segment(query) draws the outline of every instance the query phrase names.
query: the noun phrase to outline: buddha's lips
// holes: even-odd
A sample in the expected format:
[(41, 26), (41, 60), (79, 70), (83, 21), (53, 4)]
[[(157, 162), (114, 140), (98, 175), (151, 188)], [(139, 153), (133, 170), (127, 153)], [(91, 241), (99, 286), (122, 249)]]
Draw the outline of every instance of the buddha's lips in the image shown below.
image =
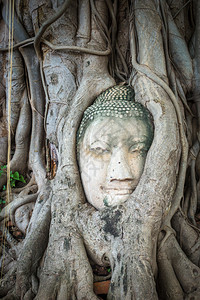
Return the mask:
[(134, 191), (135, 187), (118, 187), (120, 186), (116, 187), (112, 186), (113, 187), (101, 187), (105, 192), (110, 193), (117, 195), (125, 195), (130, 194)]

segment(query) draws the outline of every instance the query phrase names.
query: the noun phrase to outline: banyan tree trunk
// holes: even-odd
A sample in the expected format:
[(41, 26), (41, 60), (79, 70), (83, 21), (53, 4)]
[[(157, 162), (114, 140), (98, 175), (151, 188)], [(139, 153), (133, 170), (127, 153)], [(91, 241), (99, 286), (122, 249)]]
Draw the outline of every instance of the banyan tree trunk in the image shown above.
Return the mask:
[[(200, 8), (199, 1), (157, 1), (153, 0), (115, 1), (106, 0), (50, 1), (18, 1), (8, 9), (7, 0), (1, 3), (2, 13), (0, 34), (5, 48), (12, 28), (10, 20), (14, 20), (14, 40), (17, 45), (13, 53), (13, 62), (7, 49), (1, 49), (0, 92), (0, 163), (11, 168), (12, 172), (18, 171), (25, 176), (28, 184), (13, 191), (10, 200), (0, 213), (1, 230), (5, 233), (2, 245), (2, 275), (0, 293), (1, 299), (79, 299), (99, 299), (94, 290), (93, 284), (95, 277), (92, 268), (94, 264), (111, 270), (111, 281), (107, 299), (137, 299), (200, 299), (200, 270), (198, 212), (200, 204), (199, 139), (199, 24)], [(142, 103), (152, 113), (154, 125), (154, 139), (147, 155), (144, 170), (138, 185), (126, 203), (99, 211), (90, 205), (85, 198), (76, 157), (76, 133), (85, 110), (101, 92), (119, 83), (131, 85), (135, 92), (135, 101)], [(10, 222), (24, 233), (24, 240), (19, 242), (8, 230)], [(4, 171), (0, 179), (0, 189), (4, 186), (8, 177)], [(7, 145), (8, 124), (11, 124), (11, 143)], [(6, 157), (9, 147), (13, 152), (10, 162)], [(11, 117), (7, 108), (11, 103), (14, 112)], [(23, 212), (27, 218), (25, 224), (19, 216)], [(10, 82), (6, 81), (6, 74), (12, 74)], [(7, 198), (4, 191), (1, 197)]]

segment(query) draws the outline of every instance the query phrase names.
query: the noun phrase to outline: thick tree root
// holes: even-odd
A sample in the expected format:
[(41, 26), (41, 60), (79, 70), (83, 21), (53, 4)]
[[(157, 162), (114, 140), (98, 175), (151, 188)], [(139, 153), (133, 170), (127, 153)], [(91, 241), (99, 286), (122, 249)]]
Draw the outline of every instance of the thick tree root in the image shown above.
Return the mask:
[[(16, 280), (16, 265), (14, 265), (6, 274), (3, 278), (0, 279), (0, 297), (2, 297), (1, 299), (5, 299), (9, 300), (14, 299), (18, 299), (16, 298), (12, 297), (10, 291), (12, 291), (14, 288)], [(7, 292), (9, 294), (6, 296)], [(3, 297), (4, 295), (6, 297)]]
[(184, 252), (187, 255), (188, 259), (196, 265), (200, 267), (200, 257), (199, 253), (200, 243), (200, 233), (198, 229), (191, 225), (186, 217), (187, 216), (184, 216), (182, 212), (178, 211), (173, 218), (172, 221), (173, 228), (176, 230), (176, 237)]
[[(30, 106), (28, 102), (26, 91), (25, 91), (21, 100), (21, 107), (20, 114), (18, 122), (17, 127), (15, 138), (16, 147), (15, 148), (15, 153), (11, 161), (10, 162), (10, 168), (14, 174), (15, 170), (16, 171), (24, 175), (27, 168), (27, 164), (29, 153), (29, 137), (31, 125), (31, 117)], [(5, 171), (0, 178), (0, 191), (2, 188), (4, 184), (5, 186), (7, 178), (6, 173)]]
[[(44, 106), (44, 93), (40, 73), (40, 66), (34, 49), (31, 45), (26, 48), (21, 48), (20, 51), (25, 62), (27, 70), (30, 88), (30, 102), (32, 110), (32, 128), (30, 148), (30, 155), (29, 160), (39, 187), (43, 185), (43, 181), (46, 175), (44, 164), (43, 148), (44, 146), (44, 128), (43, 124)], [(15, 24), (14, 31), (14, 39), (19, 42), (23, 41), (29, 37), (26, 31), (20, 22), (15, 11), (13, 16)], [(6, 1), (2, 0), (4, 5), (2, 10), (2, 14), (4, 21), (9, 26), (8, 21), (6, 17)]]
[[(54, 216), (56, 214), (59, 220), (59, 226), (56, 225), (55, 221), (55, 217), (53, 217), (51, 227), (54, 228), (54, 233), (50, 235), (50, 238), (43, 268), (40, 278), (40, 284), (36, 299), (42, 299), (46, 300), (51, 299), (65, 299), (69, 300), (74, 299), (87, 299), (96, 300), (98, 299), (93, 290), (92, 270), (88, 260), (83, 241), (77, 229), (73, 224), (73, 214), (68, 208), (67, 213), (67, 218), (68, 220), (67, 225), (62, 215), (61, 210), (54, 206), (53, 212)], [(59, 257), (59, 262), (51, 258), (55, 256)]]
[(159, 270), (158, 279), (160, 290), (161, 299), (168, 299), (172, 300), (183, 299), (191, 299), (193, 296), (195, 300), (200, 298), (200, 269), (194, 264), (189, 260), (180, 247), (174, 235), (172, 233), (163, 245), (158, 252), (158, 266)]
[(37, 198), (38, 194), (37, 193), (35, 194), (29, 195), (20, 199), (17, 197), (14, 201), (10, 202), (4, 209), (3, 208), (0, 214), (0, 222), (4, 219), (9, 217), (13, 222), (14, 220), (14, 216), (16, 209), (23, 205), (33, 202), (35, 202)]
[(47, 199), (41, 200), (41, 196), (38, 201), (42, 201), (44, 203), (38, 214), (37, 218), (34, 223), (33, 222), (29, 228), (28, 233), (27, 233), (23, 248), (20, 255), (17, 266), (17, 274), (16, 287), (15, 292), (18, 297), (24, 297), (27, 292), (31, 287), (32, 283), (32, 278), (31, 280), (32, 275), (36, 274), (36, 270), (39, 262), (46, 248), (48, 240), (48, 236), (50, 221), (50, 216), (51, 194), (49, 197), (49, 192), (46, 192)]

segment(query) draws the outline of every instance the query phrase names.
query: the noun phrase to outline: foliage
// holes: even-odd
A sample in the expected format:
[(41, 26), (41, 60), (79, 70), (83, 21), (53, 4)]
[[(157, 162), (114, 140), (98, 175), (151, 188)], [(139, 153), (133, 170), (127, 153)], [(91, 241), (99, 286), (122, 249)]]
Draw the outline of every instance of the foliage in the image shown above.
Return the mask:
[(5, 165), (3, 166), (1, 166), (0, 169), (0, 177), (4, 171), (4, 168), (5, 170), (7, 166)]
[(111, 273), (111, 268), (109, 266), (107, 269), (108, 274), (109, 273)]
[[(25, 183), (26, 183), (25, 179), (24, 179), (23, 175), (19, 174), (19, 172), (15, 171), (14, 174), (11, 170), (10, 173), (10, 184), (11, 188), (15, 187), (16, 186), (16, 182), (19, 181)], [(0, 172), (0, 177), (4, 171), (5, 168), (6, 170), (6, 165), (2, 166), (1, 165)], [(3, 190), (6, 190), (6, 185), (4, 185), (3, 188)]]
[[(16, 186), (16, 182), (21, 182), (26, 183), (25, 179), (24, 179), (23, 175), (19, 174), (19, 172), (15, 171), (14, 174), (11, 170), (10, 173), (10, 187), (12, 188)], [(7, 166), (5, 165), (4, 165), (0, 167), (0, 178), (1, 176), (6, 170)], [(2, 198), (0, 198), (0, 212), (1, 210), (1, 205), (2, 207), (6, 204), (6, 200)], [(6, 185), (3, 185), (3, 191), (7, 190), (6, 189)]]

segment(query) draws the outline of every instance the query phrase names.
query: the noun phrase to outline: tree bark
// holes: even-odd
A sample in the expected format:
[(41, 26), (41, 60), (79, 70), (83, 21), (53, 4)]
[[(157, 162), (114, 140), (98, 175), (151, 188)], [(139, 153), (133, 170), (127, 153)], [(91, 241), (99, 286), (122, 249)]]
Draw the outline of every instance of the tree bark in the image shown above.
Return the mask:
[[(46, 1), (35, 0), (27, 1), (17, 1), (14, 6), (2, 0), (0, 4), (2, 10), (0, 26), (1, 47), (0, 52), (0, 162), (2, 167), (0, 177), (0, 223), (2, 234), (1, 266), (2, 272), (0, 295), (3, 299), (99, 299), (94, 290), (93, 284), (95, 280), (94, 265), (110, 270), (111, 281), (107, 299), (153, 299), (196, 299), (200, 298), (199, 213), (200, 202), (199, 141), (199, 5), (198, 1), (160, 1), (152, 0), (112, 1), (108, 0)], [(76, 155), (76, 134), (84, 112), (100, 93), (117, 84), (128, 84), (134, 89), (136, 102), (143, 104), (153, 116), (154, 128), (154, 140), (148, 152), (143, 173), (137, 186), (130, 198), (122, 205), (98, 211), (88, 203), (83, 190)], [(24, 175), (27, 184), (19, 184), (13, 189), (10, 204), (3, 189), (10, 174), (6, 176), (6, 165), (10, 165), (11, 171)], [(14, 232), (20, 233), (20, 212), (26, 212), (22, 242)], [(12, 21), (13, 25), (14, 50), (12, 64), (8, 38), (12, 38)], [(8, 75), (12, 65), (11, 99), (10, 101)], [(9, 124), (11, 124), (12, 141), (8, 144)], [(12, 150), (10, 158), (6, 158), (8, 148)], [(12, 114), (7, 110), (11, 103)], [(31, 203), (28, 210), (24, 208)]]

